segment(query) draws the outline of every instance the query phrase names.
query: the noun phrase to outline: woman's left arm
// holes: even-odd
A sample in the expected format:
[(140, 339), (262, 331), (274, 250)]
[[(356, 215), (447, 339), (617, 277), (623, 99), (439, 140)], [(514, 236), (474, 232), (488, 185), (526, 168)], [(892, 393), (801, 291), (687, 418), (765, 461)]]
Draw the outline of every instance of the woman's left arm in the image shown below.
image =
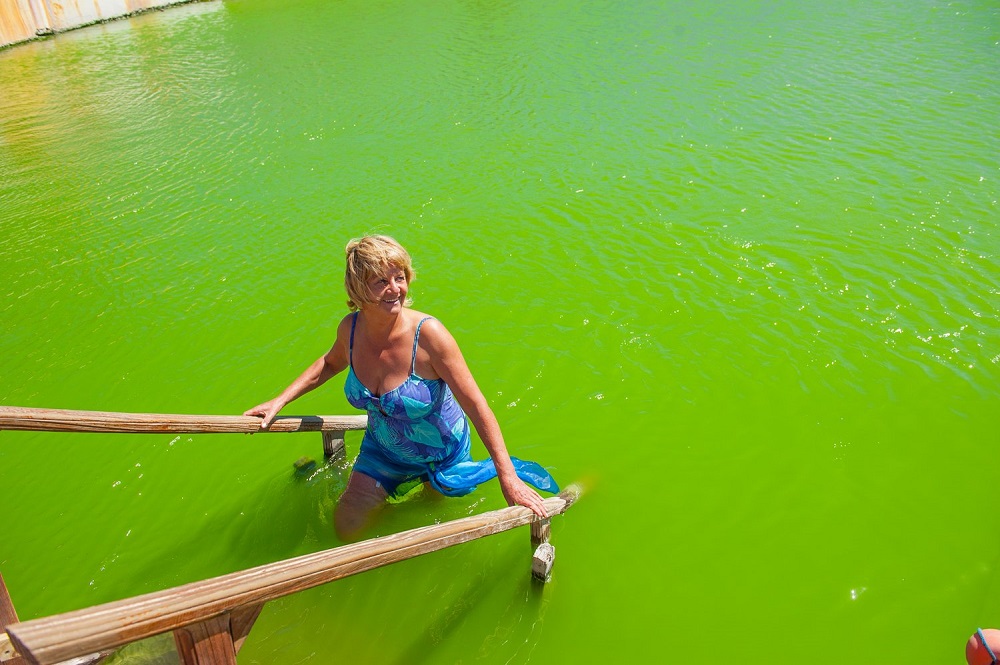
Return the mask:
[(505, 444), (498, 421), (477, 384), (454, 338), (437, 319), (428, 319), (421, 329), (420, 343), (429, 353), (431, 363), (435, 371), (448, 385), (475, 428), (494, 462), (503, 494), (510, 505), (519, 505), (527, 507), (541, 517), (547, 517), (542, 497), (517, 476)]

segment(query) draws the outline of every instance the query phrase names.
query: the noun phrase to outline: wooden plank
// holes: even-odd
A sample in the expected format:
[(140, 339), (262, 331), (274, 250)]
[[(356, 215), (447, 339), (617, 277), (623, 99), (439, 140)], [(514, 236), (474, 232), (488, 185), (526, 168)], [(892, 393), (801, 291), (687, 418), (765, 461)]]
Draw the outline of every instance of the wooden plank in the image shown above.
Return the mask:
[[(7, 633), (0, 633), (0, 662), (3, 665), (29, 665), (28, 661), (20, 656), (16, 650)], [(58, 665), (97, 665), (108, 657), (113, 654), (113, 650), (108, 652), (93, 654), (60, 662)]]
[(237, 665), (235, 650), (230, 629), (230, 615), (227, 613), (186, 627), (175, 629), (174, 634), (178, 655), (183, 665)]
[(238, 433), (315, 431), (332, 432), (364, 429), (367, 424), (367, 416), (278, 416), (267, 430), (260, 430), (261, 418), (246, 416), (159, 414), (109, 412), (0, 406), (0, 430), (79, 432), (160, 433)]
[[(41, 665), (50, 665), (75, 656), (104, 650), (196, 623), (240, 607), (262, 603), (355, 574), (528, 524), (538, 519), (528, 508), (515, 506), (439, 524), (432, 525), (270, 564), (162, 591), (50, 617), (33, 620), (9, 626), (8, 632), (18, 651)], [(582, 490), (575, 485), (544, 501), (548, 515), (563, 513), (579, 496)]]

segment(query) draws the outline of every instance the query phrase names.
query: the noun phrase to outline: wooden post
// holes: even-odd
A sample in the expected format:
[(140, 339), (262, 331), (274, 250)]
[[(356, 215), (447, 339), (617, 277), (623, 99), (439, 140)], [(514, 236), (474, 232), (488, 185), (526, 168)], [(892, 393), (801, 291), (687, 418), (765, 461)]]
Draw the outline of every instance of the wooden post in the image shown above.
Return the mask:
[(173, 632), (180, 662), (184, 665), (237, 665), (234, 642), (230, 629), (230, 613), (225, 613), (199, 623), (176, 629)]
[(551, 572), (553, 567), (555, 554), (555, 548), (549, 543), (541, 543), (535, 551), (532, 562), (532, 576), (536, 579), (542, 582), (548, 582), (551, 578)]
[(253, 625), (263, 608), (264, 604), (259, 604), (247, 606), (234, 609), (231, 614), (231, 633), (233, 637), (234, 648), (237, 654), (242, 647)]
[(531, 543), (533, 548), (537, 548), (538, 545), (549, 542), (551, 535), (551, 522), (549, 518), (530, 523)]
[(4, 629), (9, 625), (18, 622), (18, 618), (1, 573), (0, 573), (0, 628)]
[(324, 455), (328, 461), (340, 461), (346, 457), (346, 451), (343, 431), (322, 431)]
[(551, 573), (554, 562), (555, 549), (549, 542), (551, 535), (551, 523), (549, 518), (532, 522), (530, 526), (531, 534), (531, 541), (534, 551), (532, 562), (532, 576), (543, 582), (548, 582), (551, 578)]
[(14, 624), (18, 623), (18, 618), (1, 573), (0, 576), (0, 633), (2, 633), (4, 639), (0, 640), (0, 660), (6, 665), (27, 665), (27, 661), (18, 655), (5, 632), (8, 625)]

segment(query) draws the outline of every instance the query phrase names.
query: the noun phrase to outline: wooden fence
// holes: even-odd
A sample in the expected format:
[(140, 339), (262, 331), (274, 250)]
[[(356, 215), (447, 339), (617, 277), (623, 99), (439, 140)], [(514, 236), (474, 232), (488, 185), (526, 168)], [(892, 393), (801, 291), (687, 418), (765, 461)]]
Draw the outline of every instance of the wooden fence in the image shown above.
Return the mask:
[[(202, 581), (76, 611), (23, 622), (19, 621), (1, 576), (0, 587), (0, 645), (0, 663), (8, 665), (96, 664), (125, 644), (172, 631), (181, 662), (187, 665), (235, 664), (237, 655), (265, 603), (315, 586), (528, 524), (535, 549), (531, 573), (540, 580), (549, 579), (555, 551), (549, 542), (550, 520), (539, 518), (527, 508), (514, 506), (276, 562)], [(239, 416), (204, 416), (119, 413), (0, 407), (0, 429), (71, 432), (188, 433), (261, 432), (258, 418)], [(344, 456), (343, 436), (345, 431), (365, 428), (365, 416), (294, 416), (277, 418), (266, 432), (322, 431), (324, 451), (328, 457)], [(544, 501), (549, 517), (565, 512), (580, 495), (581, 489), (575, 485)]]

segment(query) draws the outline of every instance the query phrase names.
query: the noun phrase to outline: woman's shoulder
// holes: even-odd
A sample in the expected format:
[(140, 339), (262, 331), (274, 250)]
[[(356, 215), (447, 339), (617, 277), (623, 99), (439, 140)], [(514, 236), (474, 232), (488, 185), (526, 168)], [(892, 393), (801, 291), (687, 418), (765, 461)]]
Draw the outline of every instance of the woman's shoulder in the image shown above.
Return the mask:
[(348, 312), (339, 322), (337, 326), (338, 332), (342, 330), (346, 327), (349, 329), (353, 322), (353, 321), (357, 314), (357, 312)]
[(438, 347), (442, 344), (449, 345), (455, 343), (452, 335), (441, 321), (432, 315), (420, 312), (414, 312), (414, 317), (415, 325), (419, 326), (419, 346), (427, 348), (433, 348)]
[(349, 337), (356, 314), (356, 312), (351, 312), (344, 316), (337, 324), (336, 332), (337, 342), (346, 342)]

